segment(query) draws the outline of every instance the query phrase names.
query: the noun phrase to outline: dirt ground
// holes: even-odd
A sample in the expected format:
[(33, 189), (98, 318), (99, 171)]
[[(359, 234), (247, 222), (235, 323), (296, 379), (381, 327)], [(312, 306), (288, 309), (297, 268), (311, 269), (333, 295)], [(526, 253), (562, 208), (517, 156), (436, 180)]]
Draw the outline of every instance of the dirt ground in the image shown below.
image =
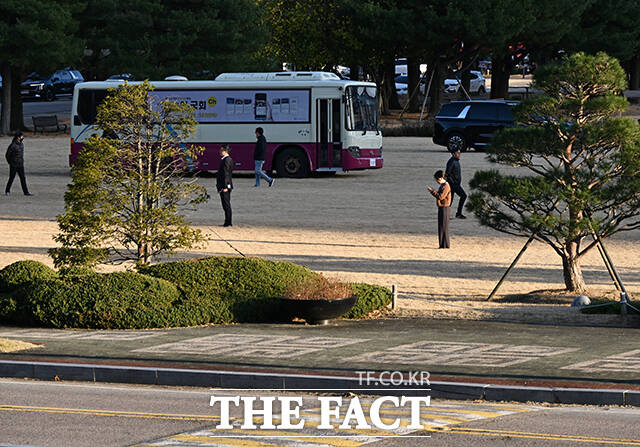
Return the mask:
[[(333, 277), (398, 287), (400, 297), (395, 315), (443, 318), (492, 318), (511, 320), (577, 321), (583, 318), (567, 305), (572, 296), (540, 303), (488, 303), (484, 300), (526, 240), (505, 235), (479, 225), (472, 216), (465, 220), (453, 219), (451, 223), (451, 250), (437, 250), (435, 201), (426, 192), (426, 186), (433, 186), (432, 173), (446, 164), (448, 153), (425, 138), (385, 138), (384, 143), (385, 167), (381, 170), (341, 173), (334, 176), (316, 176), (306, 179), (277, 179), (273, 188), (253, 188), (254, 178), (248, 173), (235, 174), (232, 199), (234, 227), (222, 228), (223, 217), (212, 174), (200, 179), (212, 196), (210, 201), (189, 217), (209, 235), (207, 246), (191, 253), (180, 253), (178, 257), (242, 254), (296, 262)], [(27, 182), (34, 196), (23, 197), (18, 183), (13, 185), (12, 195), (0, 198), (0, 268), (17, 260), (34, 259), (52, 265), (46, 250), (53, 246), (52, 236), (58, 230), (54, 218), (64, 210), (63, 194), (69, 179), (69, 136), (25, 136)], [(541, 243), (533, 243), (500, 291), (499, 297), (545, 289), (563, 288), (561, 261), (552, 249)], [(620, 235), (607, 242), (607, 246), (628, 290), (640, 293), (640, 231)], [(592, 296), (610, 294), (615, 290), (596, 250), (584, 258), (583, 269)], [(490, 168), (484, 154), (471, 151), (462, 155), (463, 177), (466, 184), (475, 170)], [(9, 138), (0, 138), (0, 145), (8, 146)], [(516, 172), (511, 167), (500, 170)], [(6, 181), (7, 168), (1, 180)], [(111, 266), (105, 270), (124, 268)]]

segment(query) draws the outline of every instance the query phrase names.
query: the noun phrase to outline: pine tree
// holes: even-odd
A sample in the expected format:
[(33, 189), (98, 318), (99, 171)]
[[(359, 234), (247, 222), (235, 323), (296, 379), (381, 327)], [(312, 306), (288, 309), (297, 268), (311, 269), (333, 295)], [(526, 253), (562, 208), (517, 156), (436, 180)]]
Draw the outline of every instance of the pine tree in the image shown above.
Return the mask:
[(529, 169), (533, 176), (504, 175), (496, 170), (477, 172), (471, 182), (473, 192), (469, 205), (482, 224), (508, 234), (527, 236), (535, 234), (535, 239), (549, 244), (562, 259), (565, 285), (569, 291), (582, 291), (586, 288), (579, 262), (596, 245), (589, 237), (593, 229), (602, 240), (620, 232), (640, 228), (640, 128), (634, 120), (620, 116), (628, 102), (619, 94), (626, 84), (624, 71), (617, 60), (601, 52), (594, 56), (578, 53), (536, 71), (535, 85), (546, 94), (524, 103), (516, 111), (518, 126), (500, 132), (489, 148), (489, 158), (493, 163)]
[(186, 177), (188, 166), (204, 149), (182, 143), (195, 132), (194, 110), (190, 106), (164, 101), (157, 104), (149, 94), (151, 88), (148, 82), (133, 86), (126, 84), (117, 86), (98, 108), (96, 125), (102, 132), (102, 136), (93, 136), (84, 145), (77, 163), (72, 170), (72, 181), (65, 195), (65, 213), (57, 218), (61, 232), (53, 237), (62, 247), (49, 250), (56, 266), (93, 266), (100, 262), (132, 260), (139, 264), (148, 264), (156, 255), (192, 248), (204, 241), (200, 230), (192, 228), (181, 211), (205, 201), (208, 197), (203, 186)]

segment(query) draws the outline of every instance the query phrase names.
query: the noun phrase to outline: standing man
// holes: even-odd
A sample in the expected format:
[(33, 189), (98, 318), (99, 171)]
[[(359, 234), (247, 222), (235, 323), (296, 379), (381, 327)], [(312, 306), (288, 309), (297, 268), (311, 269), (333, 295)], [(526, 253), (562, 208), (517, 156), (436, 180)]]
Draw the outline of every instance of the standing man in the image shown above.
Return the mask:
[(459, 197), (459, 201), (457, 211), (455, 217), (461, 219), (467, 219), (462, 213), (464, 204), (467, 198), (467, 195), (461, 185), (462, 180), (460, 162), (459, 162), (461, 153), (459, 149), (451, 153), (453, 154), (447, 163), (445, 175), (451, 187), (452, 193), (452, 200), (453, 198), (453, 194), (457, 194)]
[(446, 181), (444, 172), (442, 170), (438, 170), (434, 175), (434, 177), (440, 186), (437, 192), (433, 188), (429, 187), (428, 190), (436, 199), (438, 208), (438, 228), (439, 248), (450, 248), (449, 237), (449, 227), (450, 207), (452, 200), (452, 194), (450, 185)]
[(257, 140), (254, 150), (255, 176), (255, 183), (254, 187), (260, 187), (260, 177), (264, 178), (268, 183), (270, 188), (273, 184), (275, 179), (269, 177), (267, 174), (262, 171), (262, 167), (266, 158), (267, 144), (266, 139), (263, 134), (264, 134), (263, 128), (259, 127), (255, 129), (255, 133)]
[(232, 226), (232, 213), (230, 196), (233, 187), (232, 182), (233, 161), (229, 154), (231, 150), (228, 145), (223, 145), (220, 149), (221, 162), (216, 177), (216, 181), (217, 189), (220, 195), (222, 206), (225, 216), (224, 227), (228, 227)]
[(17, 131), (12, 141), (7, 149), (6, 158), (10, 168), (10, 176), (5, 191), (5, 195), (10, 195), (10, 190), (16, 174), (19, 176), (24, 195), (29, 196), (33, 195), (28, 190), (24, 170), (24, 143), (23, 145), (24, 136), (21, 131)]

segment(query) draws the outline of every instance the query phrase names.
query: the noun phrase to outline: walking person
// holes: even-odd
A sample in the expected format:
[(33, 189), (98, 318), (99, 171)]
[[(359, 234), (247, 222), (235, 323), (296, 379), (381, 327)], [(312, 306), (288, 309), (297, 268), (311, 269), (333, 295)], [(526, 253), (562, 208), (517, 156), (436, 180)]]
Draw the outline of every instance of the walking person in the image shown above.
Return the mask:
[(232, 181), (233, 161), (230, 155), (231, 148), (227, 145), (223, 145), (220, 149), (221, 162), (216, 175), (216, 182), (217, 190), (220, 195), (222, 207), (225, 215), (224, 227), (228, 227), (232, 226), (231, 192), (233, 188)]
[(438, 170), (434, 175), (435, 180), (440, 186), (438, 192), (429, 186), (428, 190), (436, 199), (438, 210), (438, 230), (439, 248), (450, 248), (449, 233), (449, 229), (450, 207), (452, 199), (452, 195), (451, 188), (448, 182), (446, 181), (444, 172), (442, 170)]
[(462, 213), (465, 202), (467, 198), (467, 195), (461, 185), (462, 179), (460, 162), (461, 150), (457, 150), (452, 153), (452, 157), (448, 160), (445, 171), (446, 179), (449, 183), (452, 191), (452, 201), (454, 193), (459, 196), (459, 200), (457, 210), (455, 217), (461, 219), (467, 219)]
[(260, 178), (266, 179), (270, 188), (274, 183), (274, 179), (270, 177), (262, 171), (262, 168), (266, 158), (267, 144), (266, 139), (264, 136), (264, 131), (262, 127), (255, 128), (255, 133), (257, 140), (254, 150), (255, 176), (255, 183), (254, 187), (260, 187)]
[(11, 187), (17, 173), (18, 177), (19, 175), (21, 185), (24, 195), (29, 196), (34, 195), (29, 192), (27, 187), (24, 169), (24, 136), (21, 131), (17, 131), (12, 141), (8, 147), (5, 156), (10, 168), (10, 173), (8, 182), (5, 191), (5, 195), (10, 195)]

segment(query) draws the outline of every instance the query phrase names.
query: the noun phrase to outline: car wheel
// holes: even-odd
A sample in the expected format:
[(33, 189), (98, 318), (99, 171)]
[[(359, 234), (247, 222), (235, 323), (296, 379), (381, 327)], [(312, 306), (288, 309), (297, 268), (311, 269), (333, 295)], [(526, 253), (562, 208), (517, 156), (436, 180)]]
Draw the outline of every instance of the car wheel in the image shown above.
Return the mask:
[(478, 90), (478, 95), (484, 95), (486, 92), (486, 90), (484, 86), (480, 86)]
[(447, 139), (447, 147), (449, 151), (453, 153), (458, 150), (464, 153), (467, 149), (467, 145), (465, 137), (459, 133), (451, 133)]
[(293, 148), (288, 148), (278, 155), (276, 162), (276, 169), (280, 177), (300, 178), (309, 176), (309, 167), (306, 155), (302, 150)]
[(44, 96), (46, 101), (54, 101), (56, 98), (55, 91), (54, 93), (53, 89), (47, 89)]

